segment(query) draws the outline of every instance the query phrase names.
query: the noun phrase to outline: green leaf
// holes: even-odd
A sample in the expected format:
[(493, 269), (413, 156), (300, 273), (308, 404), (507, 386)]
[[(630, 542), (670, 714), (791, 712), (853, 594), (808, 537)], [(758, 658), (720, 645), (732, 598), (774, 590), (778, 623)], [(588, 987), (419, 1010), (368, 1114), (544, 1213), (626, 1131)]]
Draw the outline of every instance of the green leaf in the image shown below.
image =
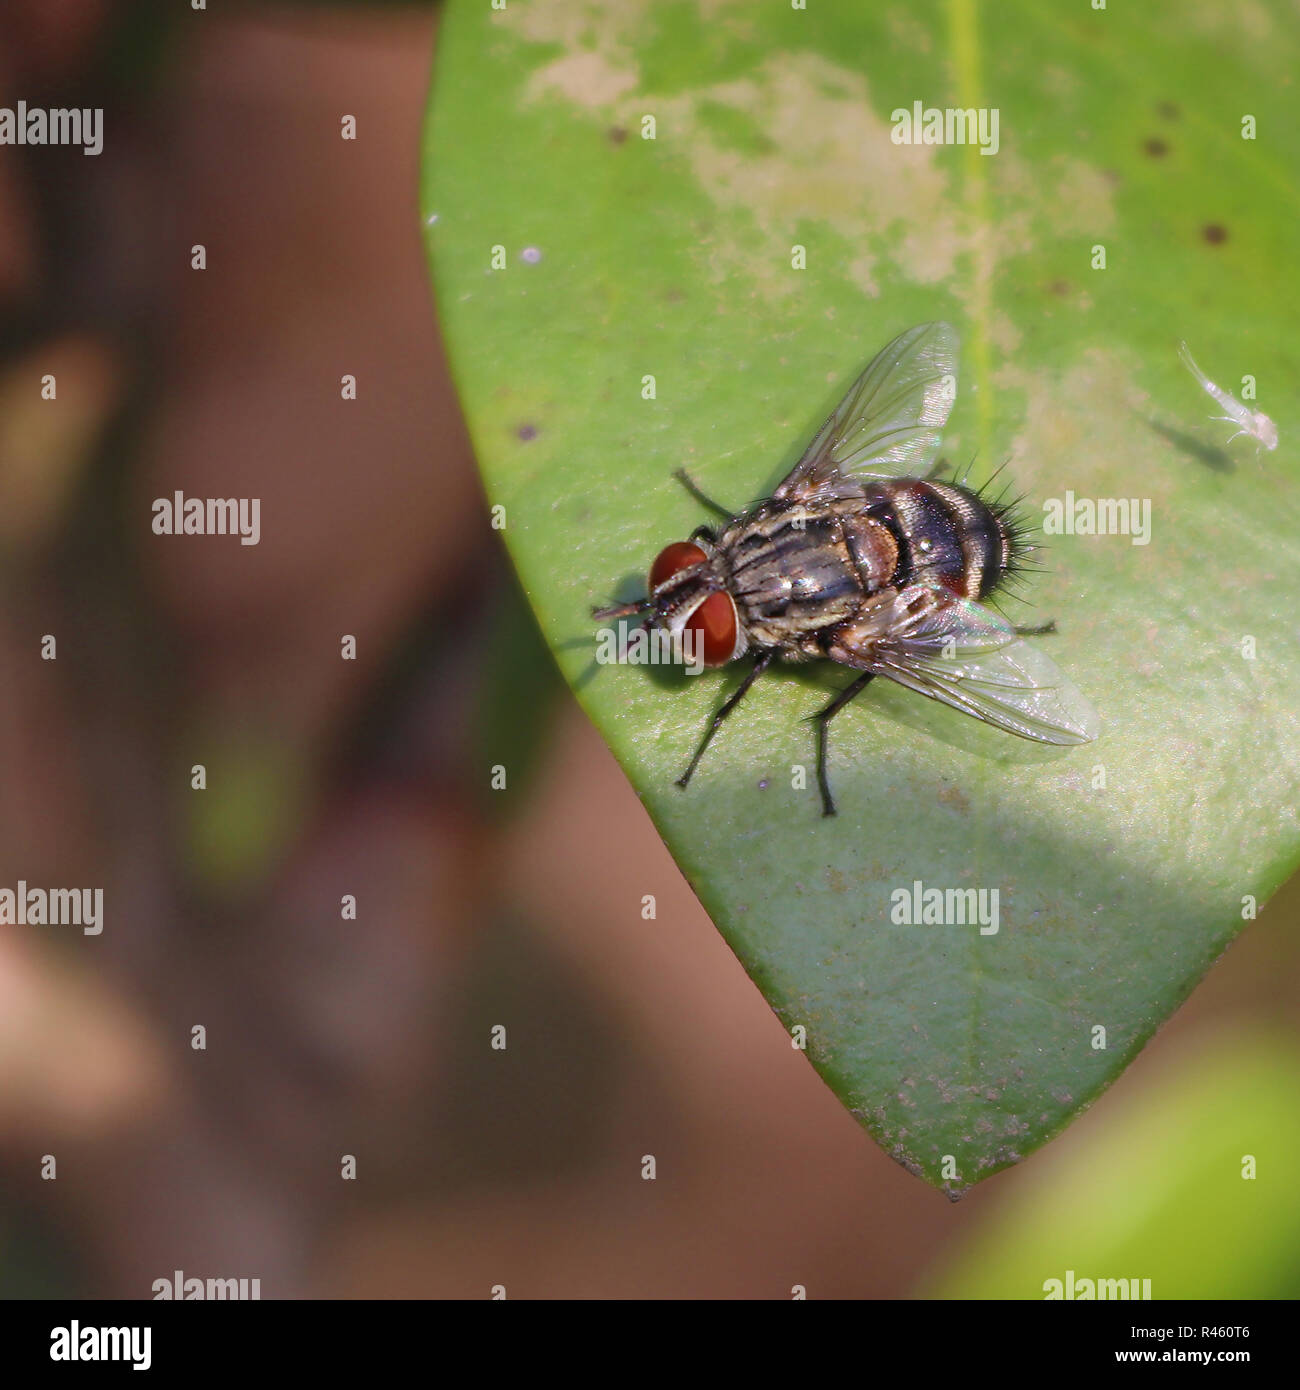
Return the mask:
[[(1300, 199), (1288, 82), (1298, 57), (1297, 20), (1257, 6), (1251, 28), (1212, 0), (1189, 2), (1170, 26), (1127, 6), (927, 5), (515, 4), (497, 12), (478, 2), (450, 4), (442, 30), (425, 143), (423, 209), (440, 315), (490, 500), (506, 509), (504, 537), (549, 645), (719, 929), (828, 1083), (892, 1156), (952, 1196), (1043, 1144), (1113, 1080), (1243, 925), (1243, 899), (1262, 901), (1297, 865), (1297, 671), (1296, 334), (1289, 258)], [(831, 773), (841, 815), (819, 817), (809, 717), (847, 677), (831, 667), (768, 674), (724, 727), (685, 794), (673, 786), (712, 711), (741, 676), (596, 665), (590, 605), (637, 593), (656, 551), (710, 518), (669, 476), (684, 465), (706, 492), (738, 508), (770, 492), (865, 361), (905, 326), (942, 317), (962, 333), (961, 381), (944, 454), (979, 480), (1003, 462), (1037, 518), (1048, 498), (1132, 499), (1150, 504), (1149, 544), (1128, 535), (1055, 535), (1030, 608), (1007, 601), (1014, 622), (1059, 621), (1059, 635), (1039, 639), (1102, 713), (1103, 738), (1087, 748), (1046, 751), (877, 680), (832, 726)], [(1234, 388), (1248, 372), (1283, 441), (1273, 455), (1236, 442), (1176, 355), (1185, 338), (1208, 374)], [(997, 109), (999, 147), (894, 144), (891, 114), (914, 105)], [(998, 890), (1000, 927), (894, 925), (892, 894), (925, 887)], [(1258, 139), (1242, 139), (1242, 113), (1257, 118)]]
[(1292, 1157), (1300, 1143), (1300, 1115), (1295, 1102), (1299, 1060), (1293, 1035), (1248, 1027), (1245, 1036), (1219, 1036), (1195, 1057), (1181, 1057), (1159, 1084), (1129, 1095), (1070, 1155), (1053, 1155), (1034, 1183), (1017, 1188), (1007, 1207), (986, 1223), (921, 1293), (934, 1298), (1033, 1299), (1065, 1294), (1068, 1278), (1149, 1280), (1152, 1299), (1293, 1299), (1300, 1291), (1300, 1195), (1294, 1181)]

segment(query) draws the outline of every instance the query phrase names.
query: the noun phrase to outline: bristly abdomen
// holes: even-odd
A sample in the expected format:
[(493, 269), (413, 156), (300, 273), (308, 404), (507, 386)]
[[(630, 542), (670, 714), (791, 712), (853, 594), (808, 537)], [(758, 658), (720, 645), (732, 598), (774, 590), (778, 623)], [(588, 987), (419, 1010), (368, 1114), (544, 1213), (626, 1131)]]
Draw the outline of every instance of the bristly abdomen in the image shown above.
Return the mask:
[(870, 514), (888, 527), (899, 544), (898, 560), (890, 584), (898, 588), (917, 583), (939, 583), (962, 598), (977, 601), (989, 597), (1022, 567), (1024, 557), (1032, 549), (1027, 540), (1027, 527), (1016, 512), (1016, 502), (991, 501), (981, 492), (957, 483), (929, 479), (901, 478), (877, 481), (867, 489), (874, 496)]

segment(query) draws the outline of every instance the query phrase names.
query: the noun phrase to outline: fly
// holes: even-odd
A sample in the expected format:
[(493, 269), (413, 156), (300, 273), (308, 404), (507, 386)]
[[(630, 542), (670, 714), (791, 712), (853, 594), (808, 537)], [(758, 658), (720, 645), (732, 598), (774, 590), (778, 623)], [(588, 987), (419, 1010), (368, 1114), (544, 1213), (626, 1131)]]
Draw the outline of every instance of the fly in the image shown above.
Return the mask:
[(705, 497), (684, 474), (677, 474), (697, 498), (727, 519), (720, 528), (699, 527), (688, 541), (669, 544), (652, 565), (645, 599), (592, 611), (598, 620), (646, 614), (643, 627), (663, 629), (677, 642), (689, 635), (709, 667), (751, 656), (752, 664), (735, 692), (717, 709), (677, 786), (685, 788), (719, 727), (772, 662), (832, 661), (859, 672), (815, 717), (818, 779), (824, 816), (836, 814), (826, 770), (828, 722), (879, 675), (1024, 739), (1065, 746), (1095, 740), (1101, 727), (1093, 707), (1047, 656), (1021, 639), (1053, 628), (1016, 628), (984, 604), (1021, 570), (1028, 545), (1010, 509), (957, 482), (937, 481), (931, 468), (955, 396), (957, 336), (947, 323), (927, 323), (901, 333), (872, 360), (773, 495), (738, 516)]

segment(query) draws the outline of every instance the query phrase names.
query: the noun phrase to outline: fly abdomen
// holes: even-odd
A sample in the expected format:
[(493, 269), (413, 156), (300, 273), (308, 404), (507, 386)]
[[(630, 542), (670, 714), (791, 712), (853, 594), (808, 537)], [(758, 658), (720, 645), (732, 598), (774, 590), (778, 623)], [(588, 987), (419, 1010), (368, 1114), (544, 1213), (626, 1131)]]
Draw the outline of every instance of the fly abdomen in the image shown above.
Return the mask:
[(897, 566), (890, 582), (899, 588), (918, 583), (940, 584), (970, 601), (985, 598), (997, 588), (1011, 564), (1017, 541), (1014, 524), (1006, 513), (988, 504), (976, 493), (960, 485), (917, 479), (890, 479), (873, 484), (869, 491), (875, 495), (869, 512), (889, 528), (898, 543)]

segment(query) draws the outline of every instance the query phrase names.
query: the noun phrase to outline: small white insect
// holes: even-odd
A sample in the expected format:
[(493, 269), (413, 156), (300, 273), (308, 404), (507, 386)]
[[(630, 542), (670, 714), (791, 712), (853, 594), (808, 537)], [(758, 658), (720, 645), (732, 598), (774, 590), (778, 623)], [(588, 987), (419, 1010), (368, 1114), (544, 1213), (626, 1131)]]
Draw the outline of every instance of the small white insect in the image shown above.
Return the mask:
[(1226, 442), (1230, 443), (1242, 434), (1250, 435), (1272, 452), (1278, 445), (1278, 433), (1276, 424), (1264, 413), (1248, 409), (1230, 392), (1220, 387), (1206, 376), (1197, 365), (1184, 341), (1180, 345), (1180, 356), (1205, 392), (1210, 395), (1226, 413), (1214, 418), (1238, 425), (1237, 432)]

